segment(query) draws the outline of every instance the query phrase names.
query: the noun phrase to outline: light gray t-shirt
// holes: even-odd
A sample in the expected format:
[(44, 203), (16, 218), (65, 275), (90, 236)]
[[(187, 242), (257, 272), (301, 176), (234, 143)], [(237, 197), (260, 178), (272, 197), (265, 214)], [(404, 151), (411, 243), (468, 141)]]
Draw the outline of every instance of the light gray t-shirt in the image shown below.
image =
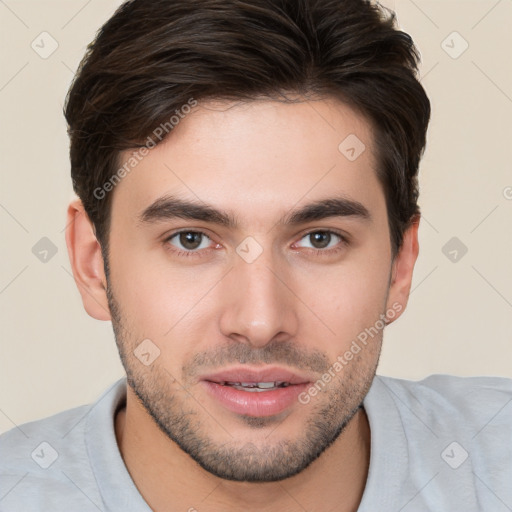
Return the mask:
[[(512, 512), (512, 379), (492, 377), (457, 377), (445, 375), (433, 375), (418, 382), (380, 376), (376, 376), (363, 405), (368, 416), (371, 430), (371, 455), (368, 477), (359, 512), (475, 512)], [(75, 408), (45, 419), (21, 425), (0, 436), (0, 512), (96, 512), (100, 511), (151, 512), (149, 507), (135, 486), (124, 464), (116, 442), (114, 427), (114, 414), (126, 399), (126, 379), (121, 379), (110, 388), (92, 405)], [(190, 507), (207, 512), (207, 505), (190, 503)]]

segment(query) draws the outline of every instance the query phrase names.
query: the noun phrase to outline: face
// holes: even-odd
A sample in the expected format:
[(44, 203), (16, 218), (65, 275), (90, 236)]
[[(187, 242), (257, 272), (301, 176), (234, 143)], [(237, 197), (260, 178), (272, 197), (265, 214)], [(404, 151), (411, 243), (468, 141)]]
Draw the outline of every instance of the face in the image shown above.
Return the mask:
[[(382, 320), (390, 308), (391, 248), (384, 194), (376, 175), (372, 133), (366, 120), (334, 99), (287, 104), (270, 101), (254, 101), (244, 104), (210, 103), (200, 106), (179, 122), (169, 138), (151, 151), (114, 189), (111, 218), (108, 297), (116, 339), (130, 386), (163, 432), (208, 471), (227, 480), (276, 481), (299, 473), (333, 443), (360, 406), (374, 377), (382, 340)], [(360, 334), (373, 327), (375, 332), (362, 344)], [(122, 155), (125, 162), (132, 156), (128, 151)]]

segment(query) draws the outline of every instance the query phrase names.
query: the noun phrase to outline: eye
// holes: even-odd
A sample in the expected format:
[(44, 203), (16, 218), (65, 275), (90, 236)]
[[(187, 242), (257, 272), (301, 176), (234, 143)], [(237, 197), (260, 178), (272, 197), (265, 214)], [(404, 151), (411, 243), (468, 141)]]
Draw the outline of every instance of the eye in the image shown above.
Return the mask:
[(200, 250), (208, 248), (211, 240), (205, 233), (198, 231), (181, 231), (174, 234), (167, 238), (166, 241), (178, 249), (178, 252), (196, 252)]
[(346, 245), (347, 241), (345, 237), (333, 231), (323, 230), (308, 232), (301, 240), (306, 240), (306, 245), (301, 246), (322, 252), (331, 252), (331, 250), (336, 250), (337, 246), (342, 245)]

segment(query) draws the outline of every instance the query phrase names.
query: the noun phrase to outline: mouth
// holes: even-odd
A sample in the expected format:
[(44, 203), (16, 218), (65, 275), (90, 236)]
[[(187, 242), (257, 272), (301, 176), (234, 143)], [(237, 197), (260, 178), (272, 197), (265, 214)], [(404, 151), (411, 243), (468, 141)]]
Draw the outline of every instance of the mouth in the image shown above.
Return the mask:
[(203, 376), (199, 381), (218, 405), (239, 415), (258, 417), (266, 417), (282, 413), (296, 405), (298, 401), (298, 395), (307, 388), (312, 380), (307, 376), (301, 375), (282, 368), (269, 367), (262, 369), (235, 368), (210, 375)]
[(234, 387), (232, 388), (250, 392), (262, 392), (287, 387), (291, 385), (289, 382), (277, 381), (272, 382), (218, 382), (217, 384), (225, 386)]

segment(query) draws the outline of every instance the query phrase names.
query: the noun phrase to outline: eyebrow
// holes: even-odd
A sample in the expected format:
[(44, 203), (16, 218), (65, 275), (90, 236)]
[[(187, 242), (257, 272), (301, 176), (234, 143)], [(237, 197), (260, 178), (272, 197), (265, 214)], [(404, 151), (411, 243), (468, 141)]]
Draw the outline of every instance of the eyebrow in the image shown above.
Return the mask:
[[(238, 227), (237, 219), (233, 214), (204, 203), (193, 200), (185, 199), (170, 195), (166, 195), (157, 199), (140, 213), (139, 218), (140, 223), (149, 224), (172, 220), (177, 218), (191, 220), (202, 221), (233, 229)], [(371, 215), (368, 209), (360, 202), (344, 197), (338, 196), (315, 201), (287, 213), (278, 223), (286, 225), (296, 225), (332, 217), (349, 217), (371, 222)]]

